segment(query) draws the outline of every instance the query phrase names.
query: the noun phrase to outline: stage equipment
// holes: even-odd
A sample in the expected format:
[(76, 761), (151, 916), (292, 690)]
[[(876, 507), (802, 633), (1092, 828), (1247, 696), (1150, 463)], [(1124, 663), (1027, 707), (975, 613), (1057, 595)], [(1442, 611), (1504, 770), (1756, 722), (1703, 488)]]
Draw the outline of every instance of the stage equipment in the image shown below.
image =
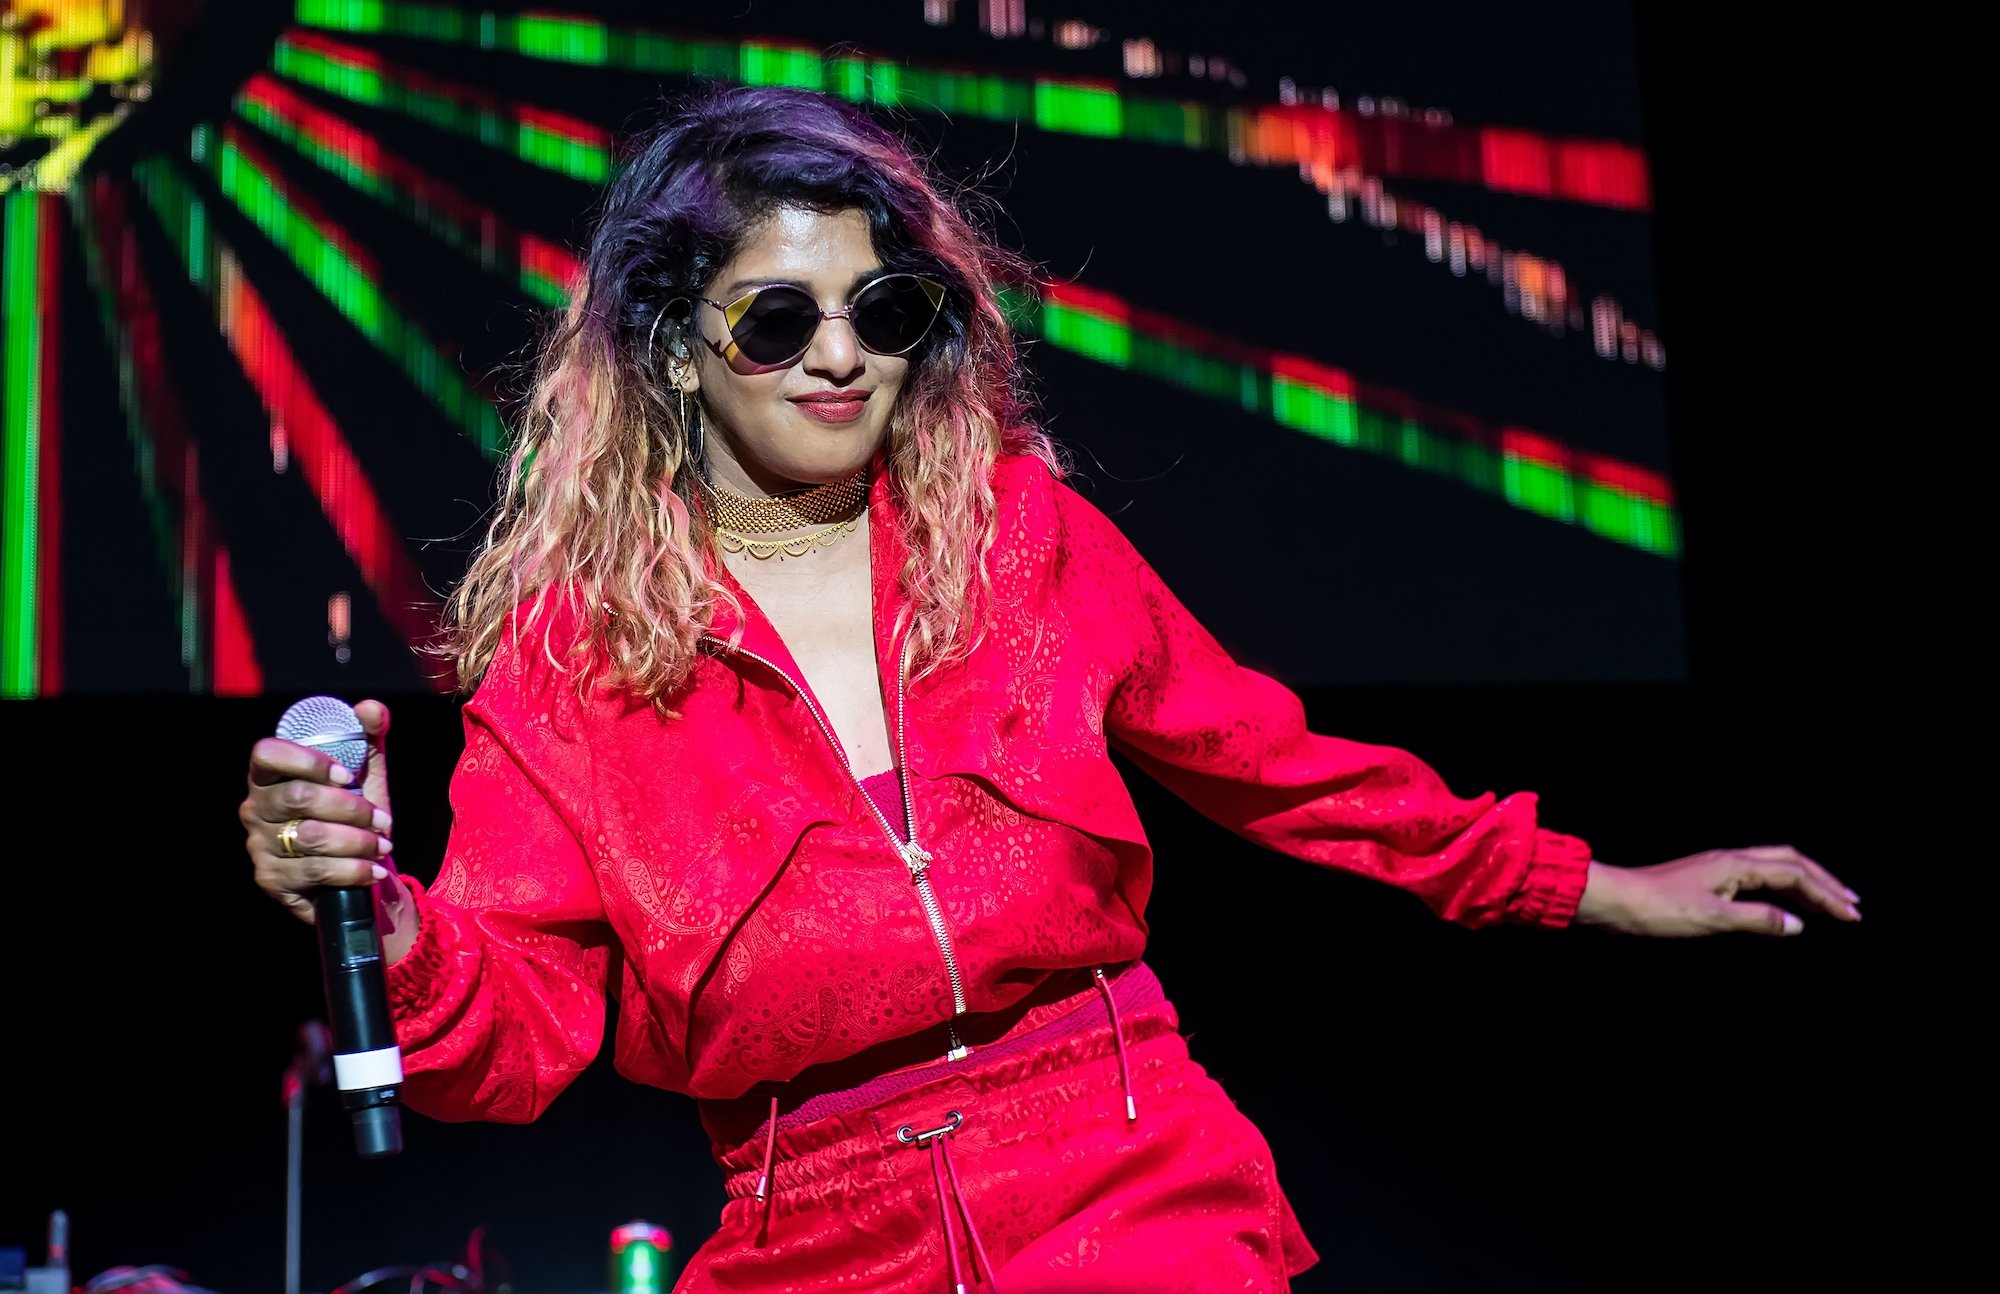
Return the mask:
[(332, 1083), (331, 1034), (322, 1021), (309, 1021), (300, 1026), (294, 1058), (284, 1074), (283, 1091), (288, 1113), (286, 1260), (285, 1294), (300, 1294), (299, 1266), (302, 1186), (303, 1116), (308, 1086)]
[(458, 1261), (395, 1265), (375, 1269), (337, 1287), (329, 1294), (363, 1294), (377, 1289), (398, 1294), (513, 1294), (510, 1268), (505, 1258), (488, 1240), (484, 1227), (476, 1227), (469, 1236), (462, 1257)]
[(615, 1228), (611, 1235), (610, 1258), (610, 1294), (663, 1294), (670, 1286), (675, 1274), (675, 1264), (670, 1232), (664, 1227), (636, 1220)]

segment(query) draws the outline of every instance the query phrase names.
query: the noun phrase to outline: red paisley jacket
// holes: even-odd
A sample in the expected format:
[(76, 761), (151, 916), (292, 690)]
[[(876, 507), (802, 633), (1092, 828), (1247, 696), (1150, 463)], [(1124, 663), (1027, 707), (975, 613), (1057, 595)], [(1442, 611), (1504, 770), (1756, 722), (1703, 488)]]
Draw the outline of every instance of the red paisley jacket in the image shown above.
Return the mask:
[[(1581, 840), (1536, 828), (1534, 796), (1459, 798), (1409, 753), (1308, 733), (1299, 699), (1273, 680), (1233, 663), (1103, 515), (1031, 458), (997, 465), (990, 632), (965, 663), (908, 683), (901, 754), (942, 933), (934, 929), (909, 867), (819, 724), (788, 651), (746, 596), (741, 626), (719, 618), (712, 636), (742, 638), (701, 658), (668, 720), (633, 700), (580, 700), (538, 649), (503, 647), (464, 710), (466, 745), (451, 782), (454, 827), (437, 881), (412, 887), (421, 921), (414, 947), (387, 972), (412, 1108), (442, 1119), (532, 1120), (599, 1051), (609, 993), (618, 994), (617, 1069), (638, 1081), (717, 1100), (818, 1067), (894, 1065), (899, 1040), (935, 1034), (955, 1008), (943, 940), (955, 958), (968, 1041), (997, 1035), (1036, 1003), (1077, 988), (1076, 968), (1130, 961), (1143, 952), (1153, 853), (1110, 753), (1115, 748), (1215, 821), (1271, 849), (1409, 889), (1452, 921), (1567, 923), (1582, 892), (1590, 850)], [(870, 512), (877, 648), (885, 697), (898, 696), (901, 545), (885, 480), (877, 477)], [(928, 1041), (907, 1056), (935, 1060), (944, 1048)]]

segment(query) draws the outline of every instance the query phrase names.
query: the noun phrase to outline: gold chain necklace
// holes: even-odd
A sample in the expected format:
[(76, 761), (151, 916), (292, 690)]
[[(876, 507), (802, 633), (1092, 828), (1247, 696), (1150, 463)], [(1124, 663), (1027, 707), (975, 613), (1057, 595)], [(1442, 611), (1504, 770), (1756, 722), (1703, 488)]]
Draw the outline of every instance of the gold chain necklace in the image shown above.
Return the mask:
[(779, 497), (755, 498), (717, 484), (707, 484), (717, 529), (742, 534), (765, 534), (802, 527), (847, 521), (855, 517), (865, 504), (869, 484), (866, 469), (850, 477)]
[(778, 555), (800, 557), (816, 548), (826, 548), (855, 529), (862, 518), (857, 515), (800, 536), (778, 540), (763, 540), (720, 526), (711, 527), (719, 546), (730, 553), (749, 552), (752, 557), (762, 560)]

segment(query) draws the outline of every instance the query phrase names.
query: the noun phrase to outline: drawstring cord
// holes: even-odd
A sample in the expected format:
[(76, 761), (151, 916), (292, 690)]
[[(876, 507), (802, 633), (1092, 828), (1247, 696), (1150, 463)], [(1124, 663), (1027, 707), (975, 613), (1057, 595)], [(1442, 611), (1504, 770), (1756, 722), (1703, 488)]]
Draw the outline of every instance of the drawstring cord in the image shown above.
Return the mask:
[(768, 1124), (767, 1147), (763, 1168), (753, 1195), (760, 1201), (768, 1201), (771, 1178), (774, 1167), (779, 1100), (774, 1094), (771, 1099), (771, 1109)]
[(940, 1208), (947, 1252), (951, 1269), (954, 1294), (968, 1294), (960, 1266), (957, 1237), (954, 1228), (952, 1203), (947, 1193), (941, 1162), (939, 1147), (945, 1138), (941, 1136), (930, 1141), (930, 1162)]
[(1094, 968), (1093, 975), (1095, 982), (1107, 1006), (1113, 1031), (1122, 1088), (1125, 1094), (1126, 1111), (1128, 1122), (1136, 1121), (1136, 1105), (1123, 1031), (1114, 994), (1102, 968)]
[[(950, 1138), (963, 1122), (960, 1112), (949, 1111), (946, 1124), (920, 1133), (907, 1124), (897, 1131), (898, 1141), (911, 1146), (927, 1144), (952, 1276), (953, 1294), (969, 1294), (960, 1263), (954, 1210), (962, 1220), (974, 1263), (974, 1286), (983, 1282), (992, 1294), (1000, 1294), (994, 1270), (966, 1204), (950, 1151)], [(1102, 967), (1093, 969), (1093, 980), (1108, 1009), (1128, 1121), (1137, 1121), (1136, 1103), (1118, 1003)], [(769, 1209), (772, 1196), (770, 1188), (775, 1161), (779, 1098), (772, 1096), (763, 1167), (753, 1195)]]
[(988, 1285), (998, 1294), (998, 1287), (994, 1279), (993, 1267), (984, 1249), (980, 1235), (973, 1223), (955, 1172), (955, 1166), (951, 1156), (948, 1137), (939, 1137), (931, 1142), (934, 1161), (941, 1161), (951, 1186), (953, 1196), (964, 1219), (966, 1232), (976, 1262), (975, 1279), (983, 1271)]
[(908, 1124), (897, 1131), (898, 1140), (907, 1145), (928, 1144), (935, 1188), (937, 1192), (946, 1247), (951, 1270), (953, 1294), (969, 1294), (959, 1260), (957, 1235), (953, 1217), (954, 1207), (962, 1219), (974, 1262), (974, 1285), (982, 1283), (994, 1294), (1000, 1294), (994, 1270), (964, 1199), (950, 1151), (949, 1138), (963, 1122), (960, 1112), (948, 1111), (947, 1123), (919, 1134)]

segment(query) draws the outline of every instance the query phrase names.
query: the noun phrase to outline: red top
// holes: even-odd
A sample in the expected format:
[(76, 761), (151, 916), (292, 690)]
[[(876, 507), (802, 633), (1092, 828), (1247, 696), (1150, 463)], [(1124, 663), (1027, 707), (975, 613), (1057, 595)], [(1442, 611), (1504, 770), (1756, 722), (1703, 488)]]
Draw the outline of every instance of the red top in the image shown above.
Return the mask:
[[(437, 882), (414, 890), (422, 922), (414, 947), (388, 974), (412, 1108), (445, 1119), (531, 1120), (596, 1055), (609, 991), (620, 995), (616, 1067), (637, 1081), (717, 1099), (836, 1060), (878, 1073), (900, 1039), (941, 1029), (953, 1006), (946, 961), (911, 874), (793, 680), (803, 678), (769, 623), (745, 595), (741, 646), (703, 656), (666, 720), (642, 702), (578, 699), (540, 651), (502, 647), (465, 710), (466, 746), (451, 785), (455, 823)], [(960, 1027), (976, 1044), (983, 1012), (1017, 1021), (1026, 1005), (1089, 985), (1075, 970), (1136, 959), (1144, 949), (1153, 855), (1109, 751), (1114, 747), (1219, 824), (1282, 853), (1398, 885), (1460, 923), (1567, 923), (1582, 892), (1590, 850), (1581, 840), (1536, 828), (1534, 795), (1460, 799), (1409, 753), (1308, 733), (1299, 699), (1273, 680), (1233, 663), (1103, 515), (1030, 458), (1000, 461), (988, 636), (964, 664), (908, 684), (903, 747), (919, 840), (970, 1013)], [(886, 698), (897, 697), (902, 546), (885, 477), (876, 479), (870, 509), (877, 656)], [(903, 831), (900, 793), (882, 796), (886, 820)], [(726, 642), (735, 625), (721, 612), (712, 637)]]
[(861, 780), (860, 785), (877, 807), (894, 822), (902, 815), (900, 782), (897, 769), (893, 767), (882, 772), (870, 775)]

